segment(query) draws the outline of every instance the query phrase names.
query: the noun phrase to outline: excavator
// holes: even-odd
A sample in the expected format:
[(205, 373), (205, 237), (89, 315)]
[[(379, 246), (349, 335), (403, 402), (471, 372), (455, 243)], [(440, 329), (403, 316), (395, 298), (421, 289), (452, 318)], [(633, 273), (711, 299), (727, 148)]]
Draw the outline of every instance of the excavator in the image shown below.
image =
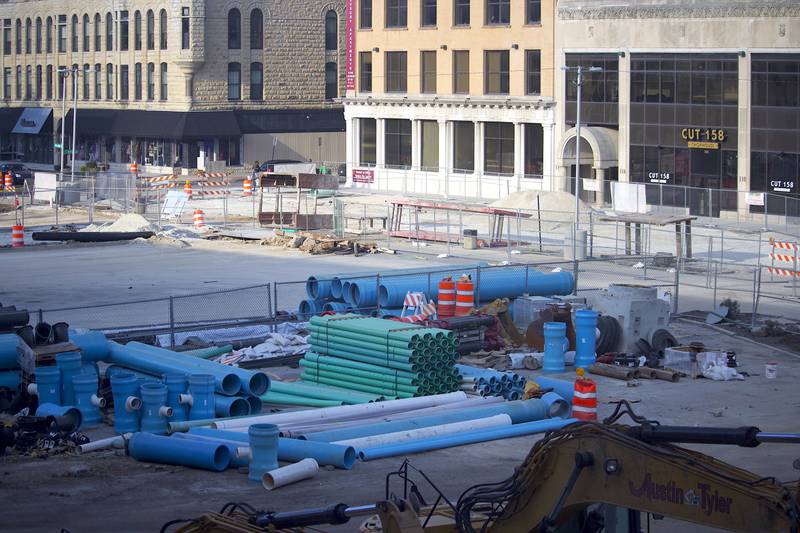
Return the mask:
[[(218, 513), (208, 513), (194, 520), (177, 520), (166, 524), (162, 530), (180, 522), (189, 522), (176, 530), (184, 533), (207, 532), (297, 532), (322, 531), (314, 526), (346, 524), (352, 518), (377, 514), (380, 523), (370, 530), (387, 533), (522, 532), (556, 533), (649, 532), (650, 520), (667, 518), (725, 530), (751, 532), (800, 532), (800, 499), (798, 481), (782, 484), (772, 477), (763, 477), (676, 444), (721, 444), (755, 447), (763, 443), (800, 443), (800, 435), (761, 432), (757, 427), (724, 428), (668, 426), (637, 416), (624, 400), (603, 423), (577, 422), (546, 434), (532, 449), (511, 477), (496, 483), (475, 485), (464, 491), (456, 502), (449, 501), (425, 474), (405, 461), (401, 468), (387, 476), (385, 500), (366, 505), (352, 506), (341, 503), (322, 508), (287, 512), (259, 511), (246, 503), (229, 503)], [(439, 495), (432, 504), (427, 504), (409, 473), (420, 474)], [(393, 476), (403, 481), (403, 493), (394, 497), (388, 490)], [(619, 424), (622, 416), (629, 415), (635, 425)], [(793, 467), (800, 468), (800, 458)]]

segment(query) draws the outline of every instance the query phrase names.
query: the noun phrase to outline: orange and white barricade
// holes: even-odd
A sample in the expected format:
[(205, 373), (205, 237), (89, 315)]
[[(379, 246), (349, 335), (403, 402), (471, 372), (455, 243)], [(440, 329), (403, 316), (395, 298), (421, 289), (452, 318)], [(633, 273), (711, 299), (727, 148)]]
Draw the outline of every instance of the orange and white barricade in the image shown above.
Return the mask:
[[(800, 246), (794, 242), (778, 241), (771, 237), (769, 241), (772, 247), (772, 251), (769, 255), (772, 265), (767, 267), (768, 272), (774, 275), (796, 278), (800, 275), (800, 265), (798, 265), (798, 254), (800, 250)], [(791, 267), (775, 266), (776, 262), (781, 263), (790, 263)], [(789, 253), (782, 252), (787, 250)], [(796, 291), (796, 287), (792, 290)], [(793, 284), (797, 282), (793, 281)]]
[(437, 306), (439, 318), (447, 318), (455, 315), (456, 299), (456, 284), (452, 277), (448, 276), (440, 281), (438, 289), (438, 306)]
[(193, 213), (193, 219), (194, 225), (196, 229), (203, 229), (205, 226), (204, 216), (204, 212), (200, 209), (195, 209)]
[(191, 199), (192, 197), (192, 185), (190, 181), (191, 180), (185, 180), (184, 187), (184, 192), (187, 197), (187, 199)]
[(243, 196), (248, 197), (252, 196), (253, 194), (253, 184), (252, 180), (248, 177), (246, 177), (243, 182)]
[[(433, 301), (428, 301), (423, 292), (408, 292), (404, 300), (404, 305), (401, 314), (400, 320), (411, 323), (422, 322), (432, 317), (436, 317), (436, 303)], [(406, 316), (407, 311), (411, 311), (413, 314)]]
[(130, 173), (135, 174), (139, 173), (138, 172), (138, 166), (136, 162), (135, 161), (131, 163), (129, 167)]
[(7, 172), (4, 177), (4, 190), (7, 192), (11, 192), (15, 191), (15, 188), (13, 184), (13, 179), (10, 171), (7, 171)]
[(24, 226), (20, 225), (12, 225), (11, 241), (12, 247), (20, 247), (24, 246)]
[(468, 316), (473, 309), (475, 304), (474, 299), (474, 284), (470, 276), (464, 273), (458, 280), (456, 284), (456, 293), (454, 315), (457, 316)]
[(597, 391), (596, 384), (593, 380), (583, 377), (583, 369), (579, 369), (578, 376), (575, 380), (572, 405), (572, 417), (582, 421), (597, 421)]

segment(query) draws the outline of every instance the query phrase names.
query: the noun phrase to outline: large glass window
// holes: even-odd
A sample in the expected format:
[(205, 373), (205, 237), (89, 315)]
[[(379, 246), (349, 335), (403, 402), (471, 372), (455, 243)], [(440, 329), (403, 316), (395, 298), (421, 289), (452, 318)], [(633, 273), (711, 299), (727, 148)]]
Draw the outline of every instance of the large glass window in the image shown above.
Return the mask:
[(142, 63), (136, 63), (134, 70), (134, 100), (142, 100), (142, 86), (143, 80)]
[(484, 172), (492, 174), (513, 175), (514, 169), (514, 127), (513, 123), (498, 122), (486, 122), (484, 125)]
[(53, 53), (53, 21), (52, 17), (47, 17), (46, 22), (46, 53)]
[(107, 13), (106, 18), (106, 50), (111, 52), (114, 48), (114, 41), (113, 34), (114, 22), (112, 13)]
[(470, 26), (470, 0), (454, 0), (454, 20), (453, 22), (454, 26)]
[[(94, 17), (94, 50), (97, 52), (101, 51), (102, 47), (102, 36), (101, 21), (102, 19), (100, 14), (96, 13)], [(48, 40), (49, 42), (49, 35)]]
[(129, 100), (129, 65), (121, 65), (120, 68), (119, 91), (119, 100)]
[(263, 64), (259, 62), (255, 62), (250, 64), (250, 100), (263, 100)]
[[(181, 49), (185, 50), (190, 48), (190, 7), (181, 7)], [(260, 10), (253, 10), (258, 12), (256, 16), (260, 17), (259, 25), (259, 29), (261, 37), (259, 49), (263, 47), (263, 17), (261, 14)], [(251, 31), (253, 22), (251, 18)], [(253, 38), (253, 34), (251, 33), (251, 41)]]
[(376, 166), (376, 119), (361, 118), (359, 121), (359, 165), (364, 166)]
[[(90, 19), (88, 14), (84, 14), (82, 21), (82, 52), (90, 52)], [(36, 44), (40, 49), (40, 42)]]
[(407, 0), (385, 0), (386, 20), (385, 26), (388, 28), (405, 28), (407, 25)]
[(410, 168), (412, 155), (411, 128), (411, 121), (402, 119), (385, 119), (385, 162), (387, 167), (392, 168)]
[(487, 94), (509, 94), (509, 51), (505, 50), (499, 50), (497, 51), (486, 51), (484, 59), (484, 80), (485, 78), (484, 91)]
[(241, 15), (239, 10), (235, 8), (228, 11), (228, 21), (227, 25), (228, 31), (228, 49), (241, 49)]
[(32, 97), (33, 88), (32, 81), (32, 66), (27, 64), (25, 74), (25, 99), (29, 101)]
[(541, 0), (526, 0), (525, 4), (526, 8), (526, 24), (541, 24)]
[[(58, 53), (67, 53), (67, 19), (66, 15), (58, 15)], [(17, 53), (20, 53), (19, 49)]]
[(490, 25), (494, 25), (498, 24), (505, 25), (510, 24), (510, 0), (485, 0), (485, 24)]
[(360, 0), (359, 7), (359, 28), (364, 29), (372, 29), (372, 0)]
[[(43, 36), (43, 32), (42, 21), (41, 17), (37, 17), (35, 25), (35, 52), (38, 54), (42, 53), (43, 49), (42, 46)], [(84, 17), (88, 20), (88, 15)]]
[(160, 66), (160, 100), (165, 102), (168, 98), (168, 67), (166, 62), (162, 62)]
[(228, 63), (228, 100), (241, 100), (241, 68), (240, 63), (236, 62)]
[(148, 10), (146, 16), (146, 44), (147, 50), (155, 50), (155, 30), (154, 13), (152, 10)]
[(453, 52), (453, 94), (469, 94), (470, 89), (469, 84), (470, 75), (469, 68), (469, 50), (457, 50)]
[(114, 99), (114, 67), (112, 63), (108, 63), (106, 66), (106, 97), (109, 101)]
[(49, 101), (53, 99), (53, 65), (47, 65), (46, 70), (46, 97)]
[(43, 70), (41, 65), (37, 65), (36, 70), (36, 89), (35, 96), (36, 100), (41, 100), (43, 96), (42, 89), (42, 85), (43, 81), (42, 78)]
[(80, 75), (82, 80), (82, 96), (84, 100), (90, 100), (90, 64), (84, 64)]
[(453, 171), (459, 173), (470, 173), (474, 172), (474, 145), (475, 131), (473, 122), (459, 121), (453, 121), (453, 162), (454, 166)]
[(525, 50), (525, 76), (526, 94), (531, 95), (538, 95), (541, 91), (541, 50)]
[(407, 92), (407, 52), (385, 52), (385, 77), (386, 83), (385, 92)]
[(3, 71), (3, 98), (9, 101), (12, 97), (11, 87), (12, 81), (11, 82), (12, 75), (12, 69), (9, 67), (5, 67)]
[(338, 79), (337, 66), (336, 62), (329, 62), (331, 61), (325, 63), (325, 100), (331, 100), (337, 98), (338, 94)]
[(250, 49), (263, 49), (263, 15), (261, 9), (253, 9), (250, 14)]
[(338, 49), (338, 18), (336, 12), (333, 10), (328, 10), (325, 16), (325, 51), (334, 51)]
[(421, 51), (421, 93), (436, 93), (437, 87), (437, 67), (436, 63), (437, 59), (435, 51)]
[(421, 0), (421, 25), (424, 27), (433, 27), (437, 25), (437, 0)]
[(129, 47), (129, 13), (127, 10), (119, 11), (119, 49), (122, 51), (127, 51)]
[(429, 171), (439, 171), (439, 126), (437, 121), (427, 120), (420, 121), (421, 135), (421, 162), (422, 170)]
[(137, 51), (142, 49), (142, 17), (141, 12), (137, 10), (134, 15), (134, 47)]
[(151, 101), (155, 99), (155, 64), (151, 62), (147, 64), (147, 99)]
[(30, 18), (27, 18), (25, 24), (25, 54), (32, 54), (32, 22)]
[[(23, 33), (22, 32), (22, 23), (21, 19), (16, 19), (15, 26), (15, 53), (18, 55), (22, 54)], [(64, 14), (64, 26), (66, 26), (66, 16)], [(66, 53), (66, 48), (62, 51)], [(60, 15), (59, 19), (62, 17)], [(66, 27), (64, 28), (66, 31)]]
[(572, 68), (564, 73), (566, 85), (565, 121), (570, 125), (575, 125), (577, 93), (576, 85), (577, 75), (573, 68), (580, 66), (586, 68), (599, 66), (602, 70), (598, 72), (583, 72), (582, 78), (581, 119), (583, 125), (592, 125), (616, 127), (618, 123), (618, 70), (619, 58), (618, 54), (566, 54), (566, 65)]
[(160, 41), (159, 46), (160, 50), (166, 50), (168, 47), (168, 28), (167, 13), (165, 9), (160, 9), (159, 35), (159, 39)]
[(524, 126), (524, 175), (527, 177), (541, 178), (543, 173), (544, 152), (543, 131), (543, 125), (527, 123)]
[(102, 77), (101, 64), (98, 63), (94, 65), (94, 86), (95, 84), (94, 93), (94, 99), (98, 100), (102, 99)]
[(359, 90), (362, 92), (372, 92), (372, 52), (359, 52)]

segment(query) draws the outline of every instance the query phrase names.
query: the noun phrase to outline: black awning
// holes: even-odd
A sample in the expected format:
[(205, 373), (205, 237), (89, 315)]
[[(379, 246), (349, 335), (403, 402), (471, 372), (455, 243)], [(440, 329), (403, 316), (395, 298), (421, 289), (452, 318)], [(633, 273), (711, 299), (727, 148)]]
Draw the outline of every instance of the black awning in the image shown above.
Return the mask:
[(25, 108), (2, 108), (0, 111), (0, 134), (6, 135), (10, 133), (16, 125), (20, 116)]
[[(96, 135), (183, 140), (203, 138), (239, 136), (241, 133), (232, 111), (206, 112), (186, 112), (96, 109), (78, 109), (77, 127), (79, 135)], [(72, 130), (72, 109), (67, 113), (66, 122), (67, 132)]]
[(343, 108), (334, 108), (332, 109), (265, 110), (250, 111), (246, 110), (235, 111), (236, 118), (242, 133), (295, 133), (318, 132), (345, 132), (345, 124)]

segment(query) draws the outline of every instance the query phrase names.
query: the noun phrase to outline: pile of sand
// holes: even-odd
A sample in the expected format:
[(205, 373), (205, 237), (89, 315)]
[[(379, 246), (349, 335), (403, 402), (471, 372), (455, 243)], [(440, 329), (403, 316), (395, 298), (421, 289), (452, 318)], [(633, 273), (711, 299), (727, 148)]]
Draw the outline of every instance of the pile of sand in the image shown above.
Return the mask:
[(151, 223), (141, 215), (131, 213), (122, 216), (111, 224), (99, 226), (95, 225), (90, 225), (82, 229), (82, 231), (117, 232), (158, 232), (157, 226)]
[[(530, 211), (537, 209), (537, 196), (540, 196), (539, 204), (542, 211), (549, 211), (569, 213), (574, 213), (575, 209), (575, 196), (567, 192), (563, 191), (545, 192), (541, 191), (526, 191), (509, 194), (511, 195), (489, 204), (494, 207), (513, 209), (522, 209)], [(581, 200), (580, 205), (581, 212), (590, 210), (590, 206)]]

